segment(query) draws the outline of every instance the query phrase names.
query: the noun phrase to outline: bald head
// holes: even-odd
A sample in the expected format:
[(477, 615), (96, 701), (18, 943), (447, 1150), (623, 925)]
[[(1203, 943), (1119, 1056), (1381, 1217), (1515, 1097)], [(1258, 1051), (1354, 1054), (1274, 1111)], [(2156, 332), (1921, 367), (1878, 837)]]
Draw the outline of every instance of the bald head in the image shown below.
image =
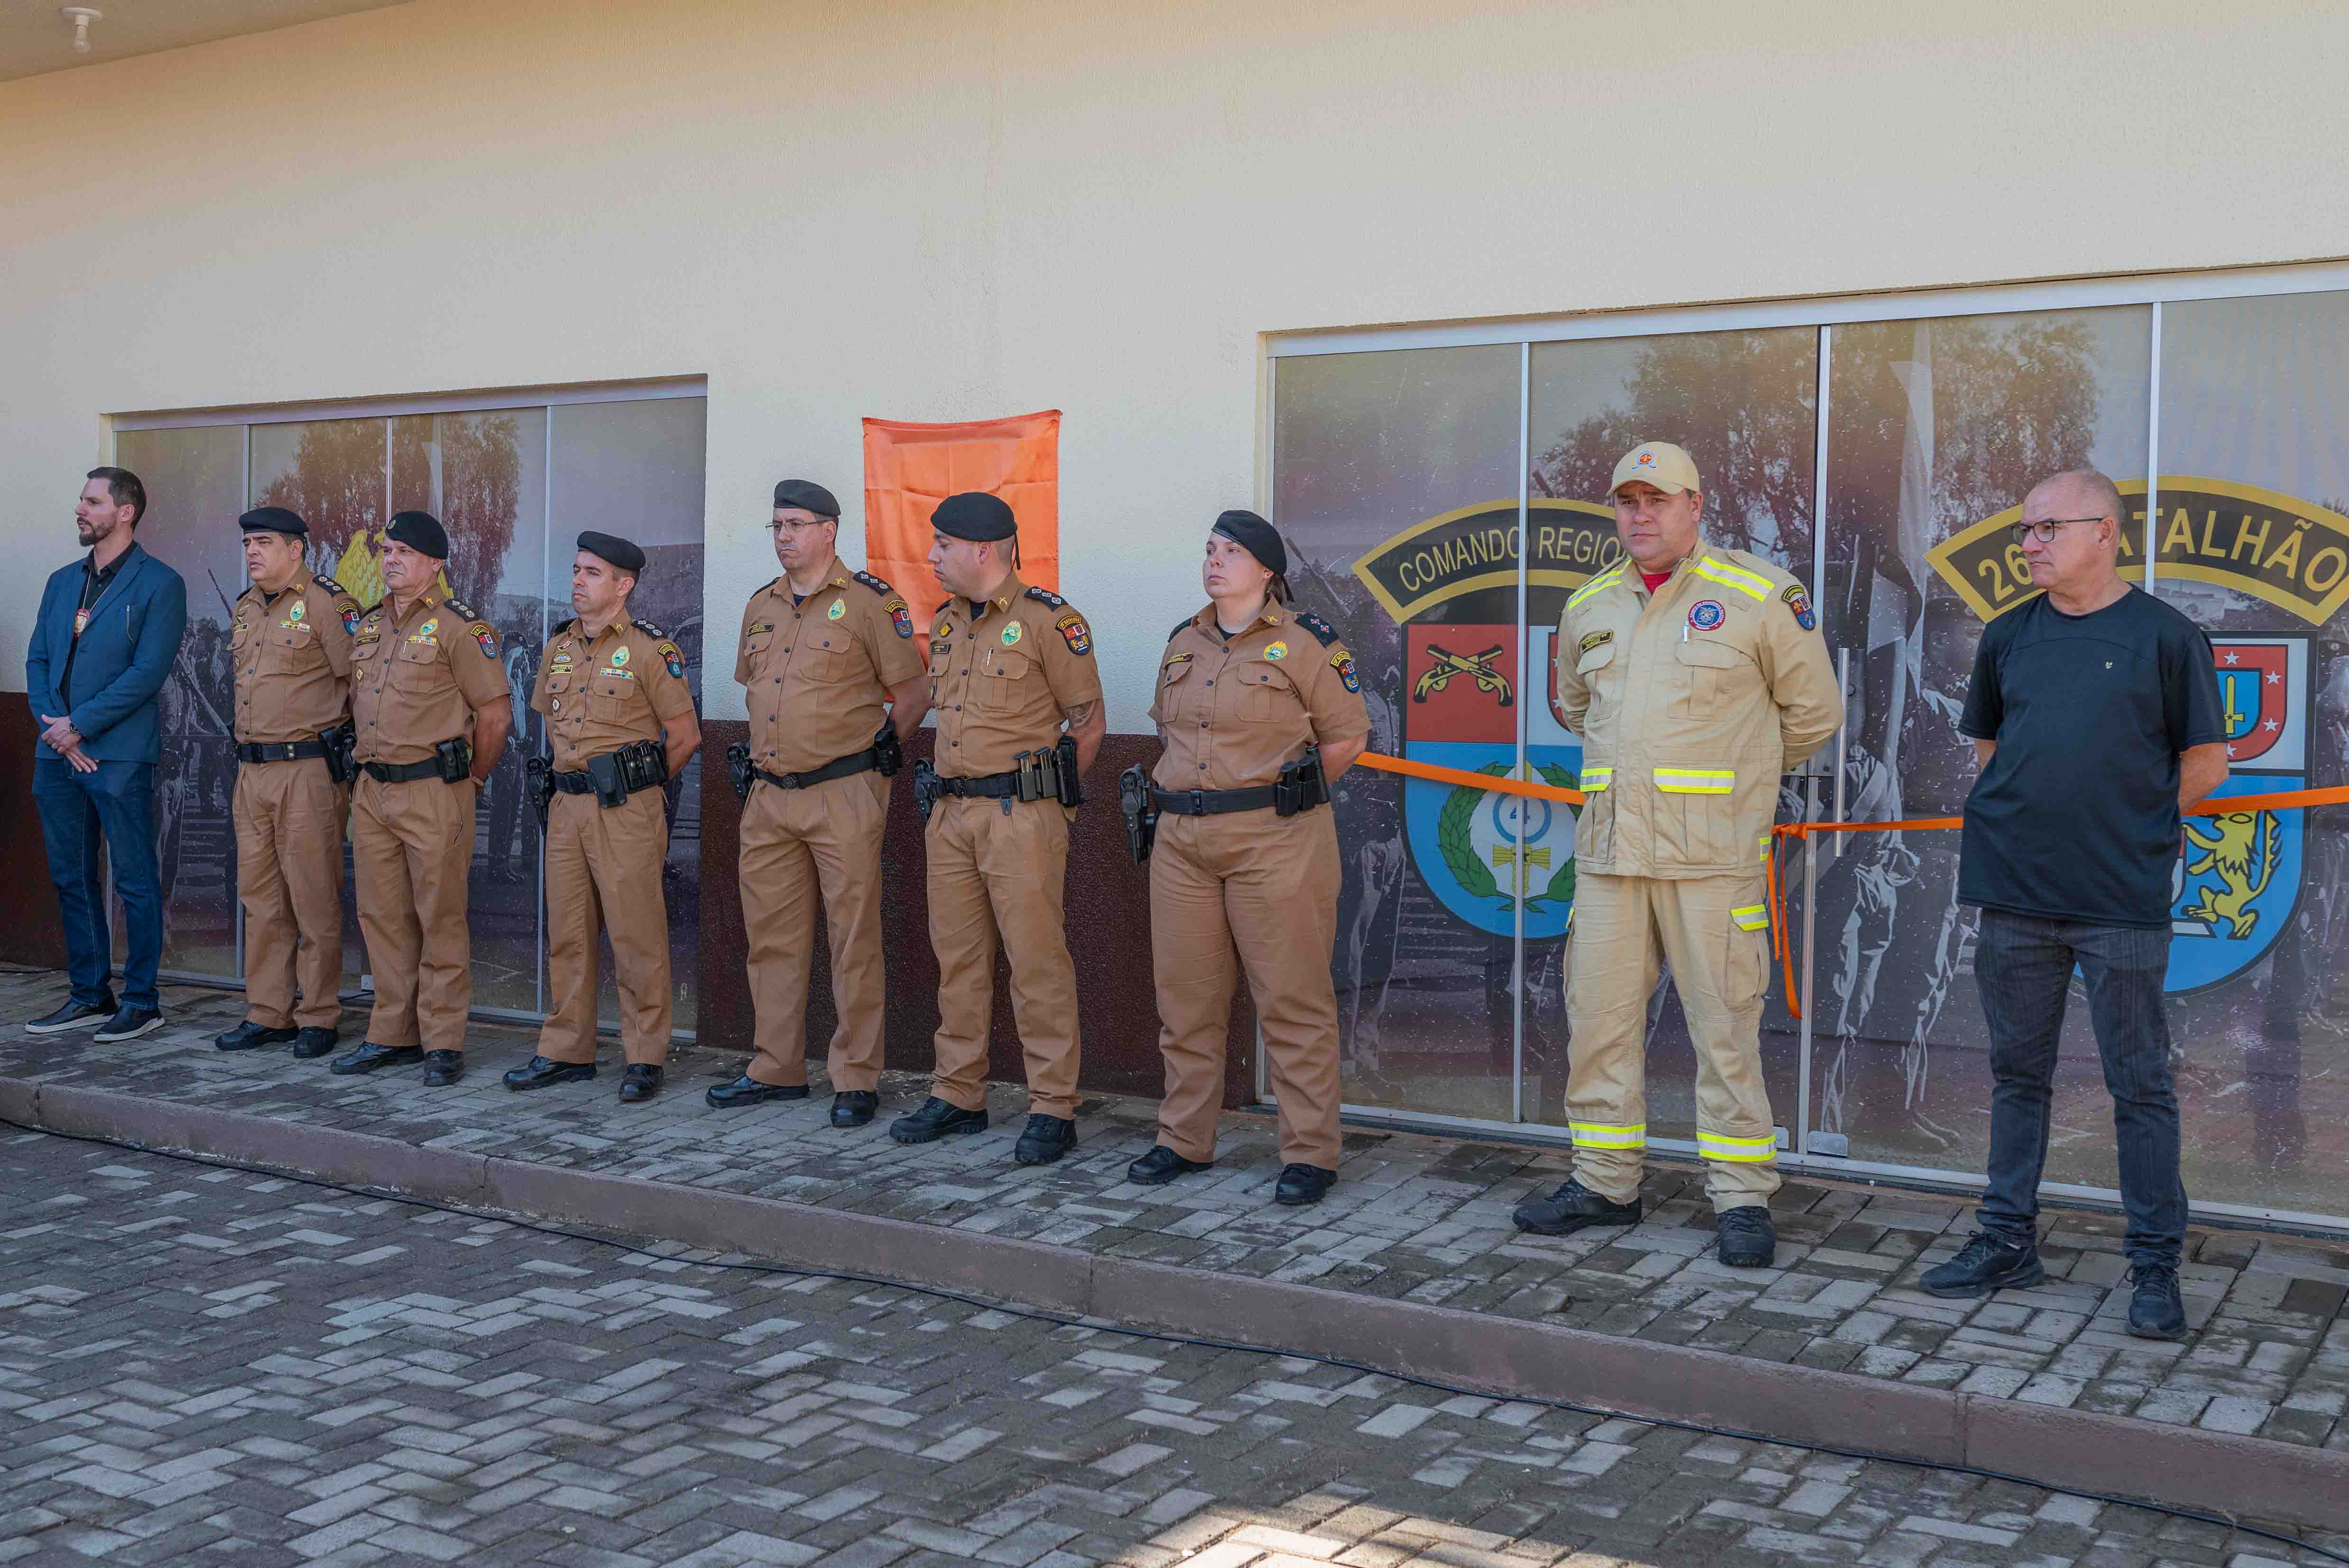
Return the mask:
[[(2022, 503), (2015, 533), (2033, 585), (2046, 591), (2057, 607), (2070, 614), (2098, 607), (2126, 591), (2117, 570), (2129, 511), (2111, 479), (2090, 468), (2053, 474), (2033, 486)], [(2035, 524), (2046, 528), (2048, 537), (2042, 538)]]
[[(2084, 518), (2099, 517), (2112, 521), (2116, 552), (2118, 545), (2118, 532), (2129, 518), (2127, 504), (2114, 481), (2099, 470), (2085, 468), (2060, 472), (2044, 479), (2033, 488), (2023, 503), (2023, 517), (2028, 520), (2044, 515)], [(2049, 503), (2034, 508), (2033, 501)]]

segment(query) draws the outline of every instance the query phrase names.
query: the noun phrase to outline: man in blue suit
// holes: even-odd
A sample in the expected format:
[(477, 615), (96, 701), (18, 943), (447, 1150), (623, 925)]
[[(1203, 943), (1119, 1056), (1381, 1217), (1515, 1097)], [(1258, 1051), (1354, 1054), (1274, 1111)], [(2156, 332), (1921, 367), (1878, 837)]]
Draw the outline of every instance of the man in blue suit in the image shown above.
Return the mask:
[[(26, 665), (28, 696), (37, 725), (34, 791), (65, 930), (72, 992), (64, 1006), (26, 1026), (29, 1033), (47, 1034), (97, 1026), (98, 1041), (133, 1039), (162, 1024), (157, 982), (162, 939), (162, 908), (155, 847), (155, 777), (162, 740), (158, 696), (179, 653), (187, 621), (184, 582), (175, 571), (138, 546), (133, 532), (147, 506), (144, 487), (129, 470), (106, 466), (91, 470), (76, 508), (78, 537), (89, 554), (48, 578)], [(129, 942), (120, 1008), (110, 989), (110, 942), (100, 858), (102, 840), (124, 909)]]

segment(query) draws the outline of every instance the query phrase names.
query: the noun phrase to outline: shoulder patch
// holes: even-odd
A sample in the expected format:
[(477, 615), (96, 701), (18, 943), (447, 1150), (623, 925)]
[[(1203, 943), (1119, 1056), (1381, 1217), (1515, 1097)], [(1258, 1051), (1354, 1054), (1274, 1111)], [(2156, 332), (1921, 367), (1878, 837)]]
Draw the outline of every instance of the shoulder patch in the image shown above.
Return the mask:
[(500, 656), (500, 649), (496, 633), (487, 622), (478, 619), (471, 619), (469, 625), (469, 631), (485, 656), (495, 662)]
[(1578, 645), (1578, 657), (1588, 654), (1597, 648), (1611, 643), (1614, 634), (1611, 628), (1588, 633), (1581, 637)]
[(656, 653), (663, 661), (668, 675), (674, 679), (684, 679), (686, 667), (680, 649), (674, 641), (663, 639), (659, 644)]
[(1169, 642), (1194, 624), (1194, 619), (1186, 618), (1177, 623), (1168, 635)]
[(1064, 607), (1066, 601), (1061, 596), (1048, 590), (1039, 587), (1029, 587), (1024, 593), (1026, 597), (1044, 604), (1050, 608), (1058, 609)]
[(884, 608), (890, 617), (895, 633), (902, 638), (911, 639), (913, 632), (909, 603), (902, 597), (894, 594), (885, 602)]
[(1058, 617), (1056, 627), (1072, 654), (1081, 657), (1090, 655), (1092, 650), (1089, 628), (1080, 614), (1071, 611)]
[(1798, 626), (1806, 633), (1816, 628), (1816, 617), (1805, 588), (1798, 583), (1785, 588), (1780, 597), (1789, 607)]
[(895, 596), (896, 591), (886, 582), (866, 572), (860, 571), (851, 574), (854, 581), (885, 599)]
[(1295, 622), (1314, 635), (1325, 648), (1339, 641), (1339, 633), (1327, 620), (1311, 612), (1300, 611), (1294, 615)]
[(469, 622), (476, 621), (481, 619), (473, 610), (456, 598), (451, 597), (443, 602), (450, 614), (457, 618)]
[(1331, 667), (1338, 673), (1346, 690), (1350, 693), (1359, 693), (1361, 688), (1358, 672), (1350, 655), (1342, 647), (1331, 654), (1329, 661)]

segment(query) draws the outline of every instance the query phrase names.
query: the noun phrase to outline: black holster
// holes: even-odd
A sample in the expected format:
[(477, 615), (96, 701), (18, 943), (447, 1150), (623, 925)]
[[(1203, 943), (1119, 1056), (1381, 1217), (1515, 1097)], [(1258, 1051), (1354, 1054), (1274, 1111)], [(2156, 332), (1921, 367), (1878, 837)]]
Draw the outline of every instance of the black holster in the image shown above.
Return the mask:
[(1054, 753), (1057, 769), (1058, 800), (1063, 807), (1073, 808), (1081, 806), (1084, 799), (1079, 774), (1076, 745), (1073, 737), (1064, 734), (1058, 742)]
[(627, 793), (633, 794), (661, 788), (668, 779), (665, 745), (658, 740), (642, 739), (626, 746), (613, 754), (618, 760), (621, 782)]
[(1146, 862), (1152, 851), (1159, 813), (1153, 798), (1148, 773), (1143, 765), (1135, 764), (1123, 770), (1119, 779), (1119, 799), (1125, 823), (1129, 852), (1137, 865)]
[(472, 748), (467, 738), (460, 737), (438, 743), (435, 748), (436, 776), (442, 781), (452, 785), (461, 781), (469, 776), (472, 758)]
[(553, 781), (551, 760), (545, 757), (533, 757), (525, 763), (525, 769), (528, 796), (543, 834), (548, 830), (550, 804), (556, 789)]
[(928, 760), (916, 760), (913, 771), (913, 789), (915, 804), (922, 822), (926, 826), (937, 800), (943, 793), (943, 781)]
[(620, 752), (610, 752), (587, 759), (585, 770), (589, 776), (599, 807), (611, 808), (624, 804), (630, 792), (623, 776)]
[(354, 781), (358, 772), (355, 756), (357, 736), (355, 724), (347, 722), (343, 725), (321, 732), (318, 738), (325, 748), (324, 758), (331, 781), (338, 785), (347, 785)]
[(726, 756), (730, 776), (739, 800), (746, 801), (755, 779), (750, 745), (747, 742), (734, 742), (727, 748)]
[(874, 770), (885, 778), (895, 776), (904, 766), (904, 753), (901, 740), (892, 720), (885, 717), (873, 742)]
[(1274, 789), (1274, 804), (1277, 817), (1287, 818), (1329, 802), (1330, 797), (1318, 744), (1309, 746), (1297, 760), (1283, 767)]

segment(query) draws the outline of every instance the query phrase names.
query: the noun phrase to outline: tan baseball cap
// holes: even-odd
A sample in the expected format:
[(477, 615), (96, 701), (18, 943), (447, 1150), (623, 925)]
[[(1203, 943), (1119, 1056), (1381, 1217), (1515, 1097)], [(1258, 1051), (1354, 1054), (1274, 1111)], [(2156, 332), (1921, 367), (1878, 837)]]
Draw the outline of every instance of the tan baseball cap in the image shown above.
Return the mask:
[(1637, 480), (1668, 493), (1702, 490), (1697, 467), (1688, 453), (1677, 445), (1662, 442), (1646, 442), (1628, 452), (1617, 464), (1609, 488), (1610, 496), (1624, 484)]

